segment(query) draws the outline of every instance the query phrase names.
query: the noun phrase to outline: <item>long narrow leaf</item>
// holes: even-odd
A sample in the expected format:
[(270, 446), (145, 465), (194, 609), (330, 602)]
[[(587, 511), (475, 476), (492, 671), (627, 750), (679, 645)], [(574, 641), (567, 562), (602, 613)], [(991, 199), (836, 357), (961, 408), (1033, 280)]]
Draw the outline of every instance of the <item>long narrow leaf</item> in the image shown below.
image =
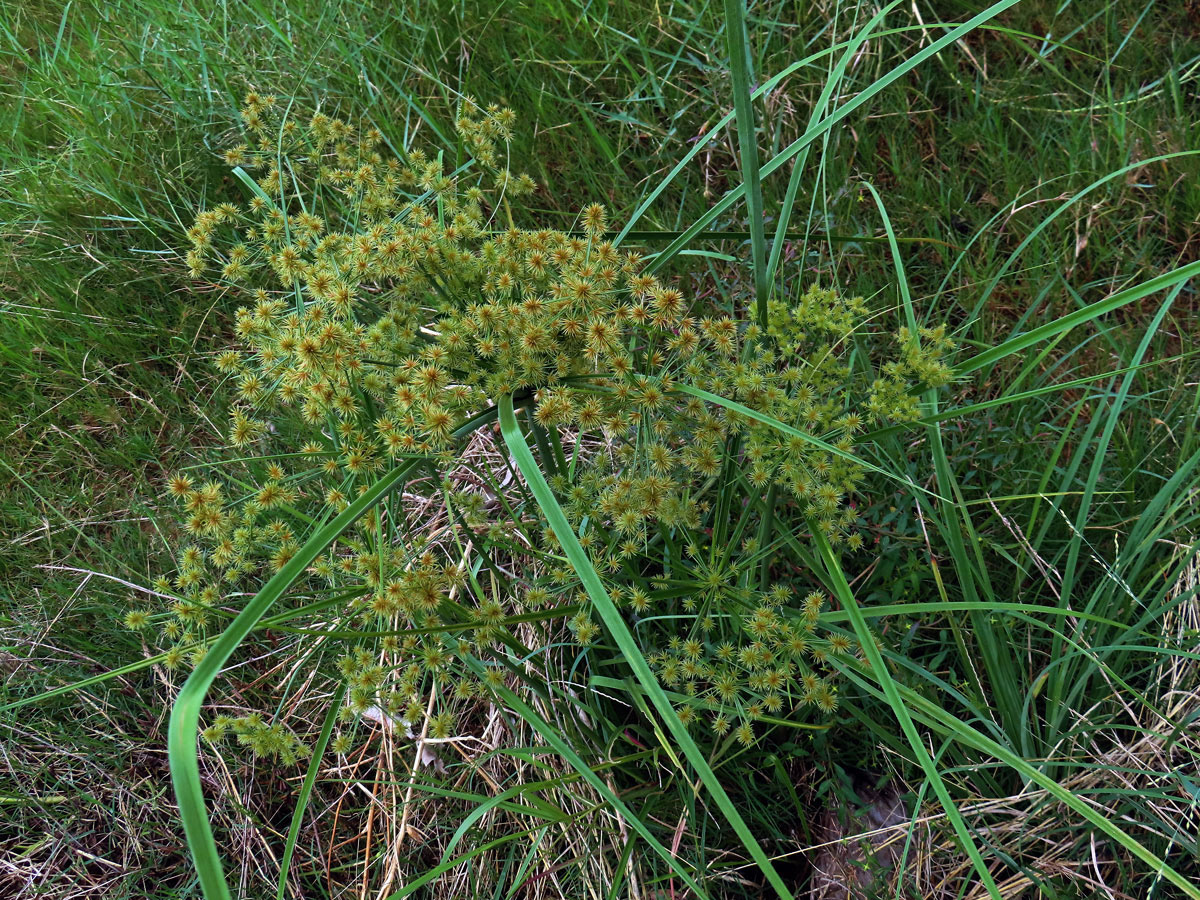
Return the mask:
[[(801, 135), (761, 168), (761, 177), (768, 177), (844, 119), (895, 81), (956, 41), (1014, 5), (1021, 0), (1000, 0), (926, 47), (904, 62), (891, 70)], [(733, 189), (657, 256), (647, 268), (647, 272), (656, 272), (688, 246), (695, 233), (701, 230), (745, 196), (746, 186), (742, 184)]]
[(1125, 290), (1024, 333), (1013, 336), (997, 346), (981, 353), (955, 366), (956, 374), (963, 375), (991, 366), (1009, 356), (1048, 338), (1097, 318), (1121, 307), (1200, 275), (1200, 261), (1196, 261), (1159, 275), (1131, 288)]
[[(702, 153), (712, 140), (734, 120), (734, 111), (726, 113), (711, 127), (692, 142), (692, 149), (680, 159), (641, 202), (629, 217), (621, 231), (612, 241), (617, 247), (626, 239), (635, 235), (634, 227), (645, 215), (649, 208), (695, 157)], [(752, 99), (758, 99), (768, 94), (794, 73), (817, 62), (823, 58), (845, 50), (855, 44), (863, 34), (847, 40), (839, 42), (793, 62), (755, 89), (751, 95)], [(877, 39), (915, 32), (924, 33), (935, 27), (953, 27), (954, 23), (929, 22), (923, 25), (911, 25), (878, 31), (872, 35)], [(991, 30), (1034, 40), (1043, 40), (1042, 37), (1006, 27), (984, 23), (975, 26), (981, 30)], [(1076, 48), (1063, 47), (1084, 56), (1091, 56)], [(893, 7), (894, 3), (884, 9), (885, 13)]]
[(721, 406), (731, 411), (763, 423), (783, 433), (800, 439), (809, 444), (833, 455), (854, 463), (914, 490), (936, 496), (924, 488), (910, 480), (874, 465), (823, 440), (774, 418), (737, 402), (689, 385), (677, 384), (674, 389), (698, 398)]
[[(1182, 875), (1082, 799), (1010, 749), (986, 736), (933, 701), (893, 681), (901, 701), (916, 719), (962, 744), (989, 754), (1010, 767), (1023, 778), (1036, 784), (1151, 867), (1155, 874), (1160, 875), (1181, 890), (1185, 897), (1200, 900), (1200, 886)], [(879, 699), (887, 699), (884, 691), (871, 682), (875, 672), (869, 674), (843, 666), (843, 672), (863, 690)]]
[[(927, 426), (937, 479), (938, 488), (953, 500), (939, 504), (935, 511), (923, 496), (916, 498), (934, 524), (945, 536), (951, 551), (950, 555), (967, 601), (976, 603), (982, 598), (992, 600), (994, 593), (986, 567), (979, 558), (979, 540), (970, 540), (977, 565), (972, 565), (972, 555), (967, 552), (963, 531), (974, 537), (974, 527), (962, 498), (957, 476), (949, 463), (940, 429), (936, 424)], [(1011, 650), (990, 615), (974, 609), (969, 615), (999, 716), (1010, 734), (1018, 733), (1021, 720), (1020, 679)], [(867, 186), (875, 201), (887, 236), (911, 344), (919, 341), (918, 322), (903, 260), (887, 209), (875, 187), (868, 182)], [(923, 397), (926, 412), (936, 415), (938, 408), (937, 390), (928, 389)], [(985, 693), (973, 666), (970, 671), (980, 694)], [(940, 514), (943, 507), (961, 522), (961, 526)]]
[(303, 820), (332, 731), (341, 708), (346, 689), (343, 683), (330, 700), (326, 716), (310, 759), (293, 814), (280, 864), (277, 893), (277, 900), (283, 900), (286, 890), (288, 875)]
[[(812, 127), (825, 115), (830, 101), (841, 82), (851, 62), (879, 24), (902, 0), (892, 0), (892, 2), (878, 10), (847, 44), (844, 50), (828, 75), (821, 92), (812, 107), (808, 127)], [(809, 147), (805, 147), (793, 165), (773, 240), (767, 267), (767, 282), (773, 282), (779, 265), (788, 227), (808, 156)]]
[(747, 213), (750, 231), (756, 317), (759, 324), (765, 327), (767, 323), (767, 296), (769, 285), (767, 279), (763, 195), (761, 182), (754, 109), (751, 97), (745, 0), (725, 0), (725, 26), (729, 55), (739, 150), (742, 164), (742, 177), (747, 199)]
[(871, 671), (878, 682), (928, 780), (934, 789), (953, 827), (989, 894), (995, 900), (1000, 900), (1001, 894), (972, 836), (948, 791), (934, 762), (917, 731), (906, 705), (890, 673), (838, 561), (820, 528), (812, 527), (814, 540), (837, 592), (838, 598), (849, 618)]
[(419, 461), (413, 460), (398, 466), (373, 485), (335, 518), (313, 534), (286, 565), (268, 581), (231, 623), (198, 663), (181, 690), (172, 708), (168, 736), (168, 755), (172, 779), (186, 835), (205, 897), (209, 900), (231, 900), (208, 817), (201, 784), (196, 744), (201, 710), (208, 691), (224, 665), (269, 609), (304, 573), (320, 554), (374, 505), (403, 483)]
[(511, 399), (506, 397), (500, 400), (500, 425), (505, 442), (601, 619), (685, 757), (697, 773), (724, 816), (764, 875), (782, 898), (793, 900), (791, 894), (754, 835), (748, 827), (668, 699), (626, 624), (577, 538), (531, 452), (514, 415)]

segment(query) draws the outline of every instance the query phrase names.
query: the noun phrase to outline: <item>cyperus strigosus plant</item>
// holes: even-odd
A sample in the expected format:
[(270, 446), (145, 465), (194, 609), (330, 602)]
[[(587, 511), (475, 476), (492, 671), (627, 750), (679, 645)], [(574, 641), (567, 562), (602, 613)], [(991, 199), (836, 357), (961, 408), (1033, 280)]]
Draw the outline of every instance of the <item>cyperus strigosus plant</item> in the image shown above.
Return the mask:
[[(870, 693), (877, 680), (970, 852), (973, 845), (914, 729), (913, 720), (999, 759), (1043, 787), (1186, 890), (1178, 874), (1018, 755), (892, 682), (829, 545), (858, 543), (844, 500), (870, 469), (852, 455), (855, 432), (918, 416), (911, 388), (945, 382), (946, 332), (918, 327), (905, 296), (909, 324), (889, 351), (864, 329), (862, 304), (818, 289), (768, 302), (765, 324), (740, 308), (699, 305), (654, 276), (693, 236), (686, 232), (648, 265), (609, 242), (602, 208), (585, 210), (578, 233), (526, 230), (518, 200), (535, 186), (497, 164), (512, 121), (506, 111), (465, 109), (459, 127), (468, 160), (452, 171), (418, 153), (384, 162), (373, 138), (319, 115), (306, 127), (276, 115), (268, 98), (251, 98), (245, 119), (259, 145), (231, 150), (230, 162), (260, 169), (248, 210), (226, 206), (203, 212), (193, 233), (193, 267), (213, 266), (252, 298), (237, 324), (250, 352), (221, 359), (241, 398), (232, 422), (232, 443), (265, 448), (236, 490), (176, 480), (197, 545), (183, 550), (176, 585), (159, 585), (184, 595), (166, 625), (175, 664), (201, 644), (223, 597), (214, 580), (268, 582), (200, 664), (173, 717), (172, 758), (207, 892), (224, 890), (194, 773), (194, 726), (203, 693), (257, 618), (299, 582), (335, 594), (295, 611), (342, 602), (352, 645), (337, 662), (347, 686), (343, 723), (371, 709), (442, 735), (455, 728), (454, 714), (482, 695), (526, 712), (519, 692), (545, 690), (524, 668), (515, 623), (566, 617), (580, 645), (602, 644), (608, 633), (734, 830), (781, 895), (787, 892), (705, 762), (708, 747), (754, 741), (756, 723), (784, 722), (798, 704), (831, 709), (837, 700), (828, 672), (841, 669)], [(496, 403), (504, 435), (532, 493), (496, 510), (483, 495), (444, 485), (460, 534), (474, 533), (482, 558), (518, 552), (505, 535), (521, 533), (525, 567), (513, 579), (478, 580), (479, 565), (410, 534), (394, 492), (453, 466), (456, 447)], [(976, 369), (1191, 274), (1189, 267), (1080, 311), (967, 362), (960, 371)], [(821, 119), (761, 170), (768, 175), (805, 150), (873, 92), (1011, 3), (999, 4), (940, 39), (865, 93)], [(248, 716), (211, 722), (210, 739), (232, 732), (258, 752), (299, 758), (307, 749), (277, 721)], [(835, 589), (864, 645), (865, 669), (844, 634), (818, 634), (822, 585)], [(782, 548), (798, 553), (795, 523), (811, 521), (823, 573), (782, 562)], [(695, 878), (634, 816), (636, 829), (678, 875), (699, 891)], [(586, 776), (589, 764), (545, 722), (545, 739)], [(689, 232), (700, 229), (743, 195), (760, 197), (758, 182), (735, 190)], [(868, 349), (875, 379), (843, 364), (851, 349)], [(753, 136), (749, 98), (738, 96), (740, 132)], [(765, 263), (762, 236), (753, 249), (760, 300)], [(276, 453), (305, 430), (312, 438), (299, 454)], [(881, 11), (846, 48), (846, 59), (883, 17)], [(996, 892), (978, 851), (972, 856), (982, 881)], [(597, 787), (622, 812), (629, 808), (601, 782)], [(296, 534), (326, 522), (303, 546)], [(590, 655), (597, 672), (615, 663)]]
[[(779, 493), (780, 534), (814, 523), (829, 542), (861, 547), (849, 498), (868, 469), (852, 455), (857, 432), (918, 416), (911, 387), (946, 382), (944, 329), (879, 337), (865, 331), (866, 305), (818, 288), (767, 304), (765, 327), (735, 311), (699, 302), (644, 272), (640, 254), (615, 249), (600, 205), (583, 210), (578, 233), (520, 228), (520, 201), (535, 185), (497, 162), (513, 125), (509, 111), (465, 104), (457, 126), (469, 159), (453, 173), (415, 149), (397, 161), (379, 153), (379, 136), (318, 113), (302, 124), (281, 114), (273, 97), (249, 96), (242, 116), (255, 146), (236, 145), (225, 155), (254, 191), (248, 203), (205, 209), (190, 232), (193, 276), (209, 272), (248, 300), (236, 317), (244, 352), (227, 351), (216, 362), (235, 387), (229, 442), (246, 456), (234, 475), (201, 483), (182, 473), (168, 487), (184, 506), (188, 538), (175, 575), (158, 586), (179, 596), (166, 623), (142, 610), (129, 616), (134, 627), (156, 624), (173, 644), (168, 663), (197, 666), (174, 711), (171, 744), (178, 790), (208, 892), (223, 891), (197, 786), (192, 744), (202, 696), (234, 649), (290, 590), (342, 598), (346, 647), (337, 661), (347, 698), (337, 717), (345, 725), (370, 710), (445, 738), (478, 696), (501, 700), (522, 680), (514, 623), (562, 618), (585, 648), (608, 631), (749, 852), (781, 893), (787, 892), (705, 761), (713, 741), (754, 742), (756, 722), (768, 727), (805, 706), (830, 712), (837, 704), (830, 663), (858, 652), (853, 640), (817, 629), (824, 598), (819, 580), (794, 565), (780, 565), (767, 586), (761, 572), (782, 541), (760, 527), (763, 492)], [(465, 436), (493, 418), (498, 403), (503, 433), (537, 501), (490, 510), (482, 494), (447, 488), (456, 530), (481, 546), (480, 560), (511, 552), (504, 535), (525, 534), (523, 567), (515, 578), (479, 581), (476, 563), (412, 533), (394, 496), (416, 479), (448, 473)], [(215, 717), (203, 731), (212, 742), (231, 734), (257, 753), (291, 762), (307, 756), (308, 748), (274, 716)], [(208, 636), (232, 586), (256, 585), (255, 598), (210, 647)], [(843, 359), (861, 347), (873, 347), (881, 362), (870, 379), (854, 375)]]

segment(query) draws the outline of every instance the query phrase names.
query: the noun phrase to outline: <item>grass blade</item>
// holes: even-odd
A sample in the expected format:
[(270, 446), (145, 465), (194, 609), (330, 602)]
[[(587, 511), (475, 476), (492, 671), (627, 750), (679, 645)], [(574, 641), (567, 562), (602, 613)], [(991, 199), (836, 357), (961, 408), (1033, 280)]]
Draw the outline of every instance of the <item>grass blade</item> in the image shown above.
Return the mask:
[[(1137, 373), (1132, 371), (1125, 375), (1117, 392), (1111, 403), (1101, 434), (1092, 447), (1093, 461), (1083, 488), (1083, 493), (1075, 517), (1074, 538), (1069, 544), (1066, 563), (1062, 570), (1060, 589), (1064, 606), (1069, 604), (1076, 584), (1078, 564), (1084, 541), (1082, 537), (1092, 511), (1092, 503), (1106, 466), (1110, 459), (1108, 451)], [(1067, 712), (1058, 702), (1071, 683), (1087, 677), (1072, 666), (1062, 666), (1056, 671), (1047, 688), (1048, 718), (1055, 733)], [(1185, 282), (1179, 282), (1168, 295), (1149, 324), (1131, 360), (1136, 367), (1144, 359), (1164, 318), (1185, 286)], [(1052, 658), (1057, 660), (1061, 651), (1061, 643), (1056, 639), (1052, 649)], [(1084, 608), (1090, 612), (1095, 598), (1094, 593)]]
[(344, 682), (337, 690), (329, 702), (329, 707), (318, 738), (313, 750), (297, 800), (296, 808), (293, 814), (281, 860), (277, 894), (277, 900), (283, 900), (286, 891), (288, 874), (305, 812), (309, 802), (326, 748), (329, 742), (346, 689)]
[(258, 592), (215, 642), (196, 666), (181, 690), (172, 708), (168, 736), (168, 755), (172, 779), (185, 832), (205, 897), (209, 900), (231, 900), (209, 820), (202, 790), (196, 746), (199, 718), (207, 692), (229, 658), (274, 603), (297, 581), (324, 550), (377, 502), (401, 485), (420, 461), (412, 460), (398, 466), (378, 481), (335, 518), (316, 531), (289, 562)]
[(1196, 261), (1149, 279), (1141, 284), (1125, 290), (1024, 333), (1009, 338), (999, 345), (977, 355), (954, 367), (956, 374), (961, 376), (993, 365), (1002, 360), (1047, 338), (1093, 320), (1107, 313), (1134, 302), (1156, 292), (1173, 287), (1200, 274), (1200, 261)]
[[(1200, 900), (1200, 887), (1182, 875), (1075, 794), (1010, 749), (989, 738), (936, 703), (893, 681), (893, 687), (916, 719), (963, 744), (989, 754), (1010, 767), (1023, 778), (1035, 783), (1151, 867), (1156, 875), (1160, 875), (1181, 890), (1183, 896)], [(843, 672), (867, 692), (881, 700), (887, 695), (859, 670), (843, 667)], [(878, 648), (874, 648), (874, 656), (879, 657)]]
[(1013, 251), (1008, 258), (998, 269), (980, 295), (973, 308), (972, 319), (985, 306), (999, 283), (1015, 263), (1018, 257), (1060, 216), (1094, 190), (1108, 183), (1143, 167), (1165, 162), (1169, 160), (1195, 155), (1200, 152), (1195, 149), (1164, 154), (1129, 164), (1106, 175), (1090, 184), (1066, 200), (1033, 228)]
[(821, 529), (814, 525), (810, 529), (838, 597), (856, 634), (871, 672), (881, 687), (917, 759), (925, 773), (986, 889), (993, 900), (1000, 900), (1001, 894), (972, 836), (948, 791), (933, 760), (920, 738), (908, 709), (890, 673), (838, 561)]
[(675, 390), (721, 406), (731, 411), (760, 422), (791, 436), (796, 437), (826, 452), (860, 466), (906, 486), (911, 489), (937, 497), (926, 489), (911, 481), (872, 464), (823, 440), (742, 404), (690, 385), (676, 384)]
[(683, 754), (697, 773), (729, 824), (780, 897), (793, 900), (792, 895), (737, 810), (704, 756), (673, 708), (626, 624), (577, 538), (526, 442), (514, 415), (511, 397), (500, 399), (500, 425), (505, 442), (600, 617)]
[[(965, 35), (1016, 4), (1020, 0), (1000, 0), (948, 33), (884, 75), (804, 133), (762, 167), (760, 173), (763, 178), (769, 176), (836, 125), (895, 81)], [(746, 187), (744, 183), (729, 192), (653, 260), (647, 271), (653, 273), (659, 270), (689, 244), (695, 232), (700, 231), (745, 195)]]
[[(917, 501), (947, 540), (951, 559), (967, 601), (994, 600), (994, 594), (987, 567), (979, 557), (979, 543), (977, 538), (970, 541), (977, 562), (974, 566), (962, 533), (976, 538), (973, 525), (963, 499), (958, 479), (949, 462), (939, 425), (933, 424), (927, 427), (938, 488), (953, 499), (941, 502), (935, 510), (925, 497), (918, 496)], [(1017, 688), (1020, 683), (1020, 676), (1004, 636), (988, 614), (973, 609), (969, 616), (1000, 719), (1010, 736), (1020, 733), (1022, 705)], [(902, 305), (912, 344), (919, 340), (918, 322), (905, 268), (892, 224), (881, 196), (873, 185), (867, 182), (866, 186), (874, 199), (887, 235)], [(923, 397), (927, 412), (936, 415), (938, 408), (937, 390), (927, 390)], [(981, 696), (985, 696), (984, 687), (972, 670), (972, 677)], [(942, 507), (948, 508), (951, 514), (942, 517)]]
[(761, 183), (755, 119), (750, 86), (750, 67), (745, 0), (725, 0), (725, 27), (730, 63), (736, 123), (750, 230), (756, 317), (759, 324), (765, 327), (767, 323), (767, 298), (769, 287), (767, 276), (763, 196)]
[[(813, 105), (808, 127), (815, 125), (825, 114), (835, 90), (841, 82), (850, 63), (877, 26), (902, 0), (894, 0), (877, 12), (846, 44), (845, 49), (828, 75), (824, 87)], [(795, 201), (808, 157), (809, 147), (805, 147), (793, 166), (773, 240), (767, 267), (767, 279), (769, 283), (773, 282), (779, 265)]]

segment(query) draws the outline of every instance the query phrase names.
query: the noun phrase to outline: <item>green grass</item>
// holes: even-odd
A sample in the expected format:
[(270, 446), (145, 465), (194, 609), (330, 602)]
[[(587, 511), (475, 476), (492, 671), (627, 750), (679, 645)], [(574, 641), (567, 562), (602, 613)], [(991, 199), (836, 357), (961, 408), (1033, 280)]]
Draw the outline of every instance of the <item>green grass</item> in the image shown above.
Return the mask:
[[(1200, 233), (1200, 32), (1192, 5), (1023, 1), (868, 96), (862, 94), (979, 9), (959, 2), (899, 4), (859, 39), (882, 5), (753, 3), (745, 18), (749, 57), (723, 23), (740, 2), (391, 4), (138, 2), (9, 4), (0, 15), (0, 639), (4, 704), (142, 660), (149, 650), (119, 623), (131, 601), (170, 560), (174, 513), (160, 499), (165, 473), (213, 457), (222, 444), (223, 400), (207, 358), (228, 343), (232, 300), (190, 291), (179, 248), (196, 207), (240, 193), (216, 155), (247, 87), (369, 118), (396, 148), (420, 140), (446, 146), (458, 91), (512, 106), (521, 117), (513, 152), (544, 185), (534, 211), (550, 226), (569, 227), (582, 204), (601, 199), (615, 224), (663, 232), (661, 265), (744, 310), (765, 292), (823, 281), (866, 296), (882, 318), (954, 325), (962, 345), (959, 387), (916, 429), (877, 435), (868, 513), (878, 540), (870, 564), (845, 559), (848, 589), (828, 553), (790, 548), (843, 597), (830, 622), (875, 630), (890, 679), (858, 669), (831, 730), (778, 730), (764, 748), (711, 763), (726, 801), (691, 784), (705, 770), (671, 758), (680, 745), (594, 698), (581, 702), (595, 729), (564, 725), (569, 700), (525, 734), (529, 747), (472, 764), (505, 772), (515, 793), (452, 841), (467, 816), (497, 795), (478, 771), (461, 762), (461, 797), (438, 800), (436, 779), (422, 780), (414, 806), (445, 811), (447, 824), (419, 825), (453, 853), (404, 860), (412, 876), (485, 851), (505, 878), (475, 870), (471, 896), (504, 896), (502, 888), (550, 868), (545, 847), (571, 844), (578, 764), (603, 772), (587, 781), (595, 804), (622, 802), (647, 835), (632, 842), (610, 818), (593, 832), (618, 897), (626, 879), (681, 888), (692, 863), (748, 859), (737, 832), (754, 835), (794, 893), (803, 890), (804, 866), (792, 866), (842, 768), (890, 774), (939, 812), (942, 794), (999, 882), (1022, 871), (1043, 896), (1090, 896), (1090, 839), (1106, 839), (1084, 810), (1103, 815), (1185, 879), (1199, 879), (1193, 717), (1178, 695), (1196, 689), (1194, 563), (1198, 453), (1194, 281)], [(0, 887), (19, 896), (200, 896), (166, 780), (165, 718), (182, 678), (156, 664), (0, 716)], [(257, 769), (235, 757), (224, 771), (202, 760), (225, 863), (245, 896), (270, 895), (292, 817), (302, 772)], [(297, 834), (293, 881), (316, 895), (355, 896), (364, 876), (357, 860), (317, 852), (336, 809), (359, 828), (368, 809), (322, 774)], [(1110, 836), (1105, 872), (1132, 896), (1185, 895)], [(678, 236), (748, 178), (750, 206), (732, 202), (706, 228), (747, 233), (737, 241)], [(605, 721), (653, 749), (658, 784), (648, 784), (634, 745), (594, 742)], [(221, 681), (222, 702), (253, 706), (257, 672), (243, 667)], [(957, 863), (952, 820), (938, 820), (928, 856), (935, 866)], [(710, 890), (756, 892), (766, 876), (750, 866)], [(977, 801), (1006, 798), (1028, 829), (1014, 832)], [(757, 87), (805, 57), (813, 60), (755, 99)], [(1087, 800), (1022, 789), (1052, 779)], [(368, 774), (397, 795), (410, 774)], [(662, 860), (683, 820), (681, 863)], [(659, 708), (651, 683), (628, 701)], [(563, 744), (554, 763), (532, 748)], [(319, 703), (300, 710), (319, 731)], [(731, 125), (699, 141), (728, 112)], [(429, 897), (453, 882), (431, 878)]]

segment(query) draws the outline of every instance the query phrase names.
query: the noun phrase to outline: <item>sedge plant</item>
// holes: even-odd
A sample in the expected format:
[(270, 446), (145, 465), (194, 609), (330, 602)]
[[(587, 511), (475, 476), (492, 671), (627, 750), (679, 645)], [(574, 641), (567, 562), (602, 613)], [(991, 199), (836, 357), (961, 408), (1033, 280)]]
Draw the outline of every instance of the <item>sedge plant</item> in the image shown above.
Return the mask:
[[(777, 556), (784, 534), (814, 528), (824, 541), (853, 553), (863, 546), (853, 499), (868, 468), (854, 454), (856, 434), (917, 419), (916, 385), (934, 389), (950, 380), (946, 328), (871, 332), (865, 302), (818, 287), (764, 304), (761, 320), (729, 305), (688, 296), (648, 271), (641, 253), (614, 247), (602, 205), (587, 206), (572, 233), (535, 228), (521, 206), (537, 185), (506, 162), (515, 115), (465, 100), (456, 127), (465, 161), (449, 172), (442, 156), (410, 149), (385, 158), (379, 133), (318, 112), (301, 121), (274, 98), (251, 93), (241, 113), (246, 139), (224, 151), (250, 198), (202, 209), (188, 233), (190, 274), (243, 297), (234, 326), (239, 344), (216, 359), (233, 398), (228, 439), (240, 461), (203, 480), (180, 472), (166, 486), (182, 507), (185, 541), (157, 590), (178, 597), (166, 610), (132, 609), (127, 625), (160, 631), (168, 665), (196, 667), (173, 712), (171, 748), (180, 798), (207, 894), (222, 896), (223, 884), (195, 783), (194, 729), (204, 691), (262, 615), (291, 596), (339, 598), (341, 649), (334, 664), (345, 694), (330, 747), (345, 751), (355, 722), (368, 713), (439, 739), (457, 733), (480, 698), (513, 708), (524, 674), (514, 622), (561, 619), (582, 651), (613, 639), (751, 855), (782, 895), (787, 891), (706, 763), (719, 744), (751, 745), (776, 721), (837, 708), (836, 661), (860, 654), (858, 641), (819, 627), (826, 596), (820, 576)], [(466, 436), (496, 417), (534, 496), (499, 505), (446, 480)], [(292, 765), (311, 751), (277, 716), (265, 711), (209, 718), (201, 734)], [(443, 484), (458, 545), (413, 533), (395, 496), (418, 479)], [(482, 583), (476, 576), (516, 532), (528, 535), (518, 576)], [(249, 590), (256, 596), (216, 640), (232, 600)], [(846, 360), (866, 348), (875, 361), (868, 376)], [(596, 659), (594, 672), (621, 675), (621, 668)]]

